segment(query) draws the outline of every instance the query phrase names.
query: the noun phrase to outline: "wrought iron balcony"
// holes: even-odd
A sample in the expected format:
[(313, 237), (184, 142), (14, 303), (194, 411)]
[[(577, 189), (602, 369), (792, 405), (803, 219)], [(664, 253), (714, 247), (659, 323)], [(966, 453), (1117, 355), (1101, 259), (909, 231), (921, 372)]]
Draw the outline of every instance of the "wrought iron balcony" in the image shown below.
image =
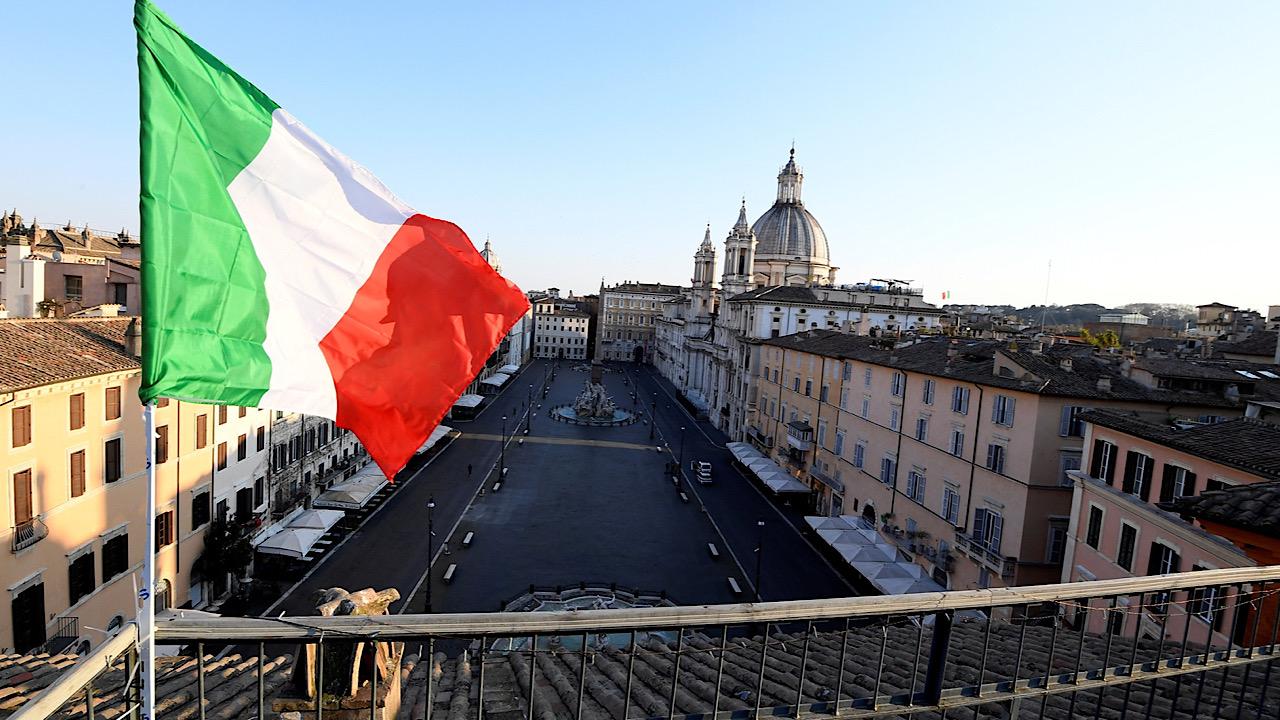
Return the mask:
[(815, 467), (810, 467), (809, 472), (810, 476), (839, 493), (844, 493), (845, 489), (843, 481), (830, 476)]
[(1011, 556), (1004, 556), (988, 547), (986, 542), (981, 538), (976, 538), (957, 529), (956, 536), (956, 546), (962, 553), (1006, 579), (1014, 577), (1018, 558)]
[[(1280, 649), (1275, 622), (1280, 566), (1240, 568), (1034, 587), (713, 606), (422, 615), (261, 618), (175, 618), (156, 625), (157, 644), (186, 646), (193, 655), (159, 667), (167, 685), (184, 689), (164, 697), (166, 716), (251, 716), (270, 717), (272, 698), (287, 680), (290, 658), (267, 656), (268, 643), (302, 644), (327, 661), (359, 644), (402, 643), (409, 656), (391, 679), (362, 681), (350, 700), (392, 694), (405, 717), (567, 717), (588, 718), (891, 717), (950, 714), (977, 717), (1259, 718), (1273, 716), (1280, 703)], [(100, 716), (123, 716), (136, 656), (136, 629), (131, 623), (20, 708), (12, 720), (32, 720), (83, 712), (86, 699)], [(1184, 641), (1181, 634), (1207, 592), (1221, 593), (1233, 643)], [(1168, 606), (1155, 639), (1144, 635), (1138, 616), (1155, 596)], [(347, 698), (311, 697), (317, 716), (341, 710), (355, 717)], [(227, 645), (247, 648), (260, 659), (216, 659), (208, 652)], [(399, 652), (391, 644), (365, 650)]]
[(12, 538), (12, 551), (16, 553), (37, 543), (48, 535), (48, 528), (39, 517), (34, 517), (29, 520), (14, 527)]

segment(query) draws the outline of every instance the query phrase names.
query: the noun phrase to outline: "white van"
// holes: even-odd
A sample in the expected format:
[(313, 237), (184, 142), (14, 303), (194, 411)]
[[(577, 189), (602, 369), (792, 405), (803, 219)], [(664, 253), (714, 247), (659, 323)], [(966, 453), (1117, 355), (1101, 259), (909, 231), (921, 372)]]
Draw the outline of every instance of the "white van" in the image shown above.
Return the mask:
[(695, 460), (691, 462), (691, 469), (695, 475), (698, 482), (702, 484), (712, 484), (712, 475), (711, 466), (709, 462)]

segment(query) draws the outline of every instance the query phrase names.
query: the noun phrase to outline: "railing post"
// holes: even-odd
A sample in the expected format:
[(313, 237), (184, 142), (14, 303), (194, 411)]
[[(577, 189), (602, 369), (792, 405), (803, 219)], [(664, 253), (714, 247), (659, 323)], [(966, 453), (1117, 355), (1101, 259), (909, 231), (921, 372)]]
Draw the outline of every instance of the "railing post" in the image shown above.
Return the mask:
[(954, 612), (949, 610), (935, 613), (931, 644), (923, 692), (923, 700), (925, 705), (937, 705), (941, 698), (954, 616)]

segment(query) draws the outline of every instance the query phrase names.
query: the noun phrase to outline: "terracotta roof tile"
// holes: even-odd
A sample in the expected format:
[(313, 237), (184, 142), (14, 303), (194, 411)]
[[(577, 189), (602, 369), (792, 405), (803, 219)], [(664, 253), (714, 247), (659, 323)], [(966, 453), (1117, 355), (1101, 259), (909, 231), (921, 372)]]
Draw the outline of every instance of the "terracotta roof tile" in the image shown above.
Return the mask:
[(112, 372), (132, 370), (140, 367), (139, 360), (126, 352), (124, 346), (125, 331), (132, 317), (112, 318), (38, 319), (0, 319), (0, 393)]

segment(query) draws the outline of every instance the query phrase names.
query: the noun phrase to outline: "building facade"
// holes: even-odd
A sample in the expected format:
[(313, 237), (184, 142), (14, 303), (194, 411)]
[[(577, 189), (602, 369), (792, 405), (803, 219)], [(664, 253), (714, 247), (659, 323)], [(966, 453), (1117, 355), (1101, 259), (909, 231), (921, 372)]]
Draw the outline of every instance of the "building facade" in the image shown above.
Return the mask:
[(1240, 415), (1243, 404), (1222, 390), (1169, 390), (1134, 379), (1120, 360), (1069, 347), (1015, 349), (1003, 343), (864, 337), (821, 329), (765, 340), (757, 369), (758, 395), (749, 401), (747, 440), (811, 487), (811, 509), (822, 515), (862, 515), (945, 587), (963, 589), (1057, 581), (1063, 565), (1071, 517), (1073, 472), (1084, 462), (1084, 427), (1078, 416), (1085, 408), (1119, 408), (1161, 417), (1202, 418)]
[[(1274, 449), (1280, 446), (1280, 427), (1248, 418), (1206, 424), (1194, 423), (1170, 424), (1149, 422), (1131, 414), (1097, 410), (1080, 414), (1084, 426), (1085, 455), (1081, 469), (1071, 472), (1075, 488), (1061, 582), (1110, 579), (1232, 567), (1251, 567), (1258, 563), (1242, 548), (1176, 511), (1178, 507), (1201, 494), (1238, 486), (1280, 480), (1280, 467), (1273, 461)], [(1232, 620), (1223, 609), (1231, 602), (1228, 588), (1179, 603), (1156, 602), (1122, 615), (1095, 614), (1088, 622), (1090, 632), (1150, 633), (1161, 627), (1176, 641), (1227, 643)]]
[(42, 228), (35, 219), (27, 226), (15, 210), (0, 217), (0, 244), (4, 252), (4, 261), (0, 276), (0, 300), (6, 317), (48, 317), (70, 315), (102, 306), (114, 306), (114, 314), (137, 314), (140, 310), (140, 244), (125, 231), (112, 234), (67, 225), (61, 228)]
[(643, 283), (628, 281), (608, 288), (602, 284), (600, 291), (599, 328), (597, 334), (596, 357), (607, 361), (652, 362), (656, 349), (656, 328), (658, 319), (663, 313), (663, 302), (686, 293), (688, 289), (677, 286), (654, 283)]
[(591, 314), (579, 308), (578, 302), (557, 299), (549, 294), (532, 301), (535, 323), (534, 334), (534, 356), (539, 358), (585, 360), (589, 357), (590, 324)]

